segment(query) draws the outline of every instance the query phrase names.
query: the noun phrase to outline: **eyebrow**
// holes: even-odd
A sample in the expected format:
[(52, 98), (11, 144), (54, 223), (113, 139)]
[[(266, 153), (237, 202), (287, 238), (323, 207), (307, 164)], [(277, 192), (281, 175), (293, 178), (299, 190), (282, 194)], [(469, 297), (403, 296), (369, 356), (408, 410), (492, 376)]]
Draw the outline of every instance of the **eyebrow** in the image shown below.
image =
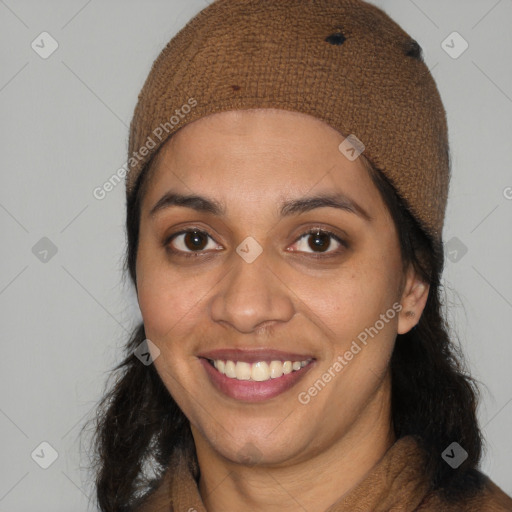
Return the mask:
[[(342, 193), (338, 193), (317, 195), (289, 200), (281, 204), (280, 216), (284, 217), (301, 214), (318, 208), (329, 207), (349, 212), (359, 216), (367, 221), (373, 220), (366, 210), (359, 205), (359, 204)], [(198, 195), (186, 195), (170, 191), (160, 198), (150, 211), (150, 216), (155, 217), (157, 213), (174, 206), (186, 207), (194, 210), (198, 212), (207, 213), (223, 217), (226, 213), (225, 206), (214, 199)]]

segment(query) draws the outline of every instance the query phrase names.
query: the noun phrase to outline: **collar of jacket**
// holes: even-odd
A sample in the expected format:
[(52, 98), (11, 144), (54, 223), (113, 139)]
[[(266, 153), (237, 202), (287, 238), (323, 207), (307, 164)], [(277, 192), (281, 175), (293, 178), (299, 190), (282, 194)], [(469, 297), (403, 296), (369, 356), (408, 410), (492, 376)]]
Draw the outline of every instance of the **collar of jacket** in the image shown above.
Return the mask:
[[(328, 508), (325, 512), (440, 512), (503, 512), (512, 511), (512, 499), (488, 479), (484, 491), (474, 498), (467, 501), (450, 504), (445, 503), (437, 493), (429, 493), (428, 477), (425, 472), (425, 454), (414, 437), (406, 436), (397, 440), (388, 450), (378, 463), (367, 473), (363, 479)], [(173, 461), (172, 465), (166, 473), (159, 487), (136, 512), (207, 512), (202, 500), (188, 460), (182, 456)]]

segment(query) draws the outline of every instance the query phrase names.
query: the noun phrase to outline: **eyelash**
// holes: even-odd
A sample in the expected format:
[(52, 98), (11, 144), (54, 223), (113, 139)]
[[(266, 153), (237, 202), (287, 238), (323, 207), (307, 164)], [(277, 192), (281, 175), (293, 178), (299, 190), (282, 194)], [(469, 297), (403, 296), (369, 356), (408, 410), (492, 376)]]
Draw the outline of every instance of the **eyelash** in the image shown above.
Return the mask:
[[(326, 253), (304, 253), (315, 259), (320, 259), (332, 257), (337, 255), (349, 247), (347, 242), (334, 233), (328, 230), (320, 228), (310, 228), (310, 229), (301, 234), (294, 242), (294, 244), (303, 238), (308, 235), (314, 235), (319, 233), (325, 235), (327, 235), (339, 243), (343, 249), (338, 248), (337, 250)], [(187, 258), (200, 256), (205, 251), (195, 251), (189, 252), (178, 250), (171, 248), (170, 243), (177, 237), (181, 235), (196, 232), (199, 234), (208, 236), (211, 240), (216, 241), (205, 231), (201, 230), (198, 228), (188, 228), (172, 234), (166, 238), (163, 244), (166, 249), (175, 255)], [(292, 251), (299, 253), (302, 251)]]

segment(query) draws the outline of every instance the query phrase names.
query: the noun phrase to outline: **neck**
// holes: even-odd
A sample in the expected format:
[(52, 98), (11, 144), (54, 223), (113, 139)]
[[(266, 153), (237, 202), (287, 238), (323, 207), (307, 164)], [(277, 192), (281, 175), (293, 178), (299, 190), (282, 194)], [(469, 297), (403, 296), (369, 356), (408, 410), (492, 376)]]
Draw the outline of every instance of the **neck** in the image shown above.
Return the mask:
[(395, 438), (391, 425), (390, 404), (390, 385), (382, 387), (364, 412), (344, 435), (307, 459), (292, 465), (278, 466), (257, 465), (252, 467), (243, 466), (218, 455), (211, 449), (210, 445), (195, 434), (196, 450), (201, 471), (199, 490), (206, 509), (210, 512), (227, 512), (243, 510), (251, 510), (255, 512), (295, 512), (299, 509), (304, 509), (310, 512), (323, 512), (358, 484), (379, 461), (394, 442)]

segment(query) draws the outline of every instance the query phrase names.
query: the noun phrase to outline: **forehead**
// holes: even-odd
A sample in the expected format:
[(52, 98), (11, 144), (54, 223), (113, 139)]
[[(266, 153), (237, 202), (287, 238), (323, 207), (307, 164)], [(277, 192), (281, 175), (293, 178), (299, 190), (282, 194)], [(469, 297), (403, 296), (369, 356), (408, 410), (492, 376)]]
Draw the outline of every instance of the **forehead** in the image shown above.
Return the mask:
[(153, 163), (146, 193), (152, 203), (169, 188), (178, 189), (185, 193), (213, 194), (224, 203), (233, 202), (242, 197), (246, 200), (274, 202), (280, 198), (302, 195), (309, 192), (341, 191), (362, 201), (365, 196), (370, 203), (378, 199), (378, 193), (361, 158), (351, 161), (338, 149), (345, 137), (324, 122), (306, 114), (275, 109), (255, 109), (250, 110), (222, 112), (207, 116), (185, 126), (163, 145)]

